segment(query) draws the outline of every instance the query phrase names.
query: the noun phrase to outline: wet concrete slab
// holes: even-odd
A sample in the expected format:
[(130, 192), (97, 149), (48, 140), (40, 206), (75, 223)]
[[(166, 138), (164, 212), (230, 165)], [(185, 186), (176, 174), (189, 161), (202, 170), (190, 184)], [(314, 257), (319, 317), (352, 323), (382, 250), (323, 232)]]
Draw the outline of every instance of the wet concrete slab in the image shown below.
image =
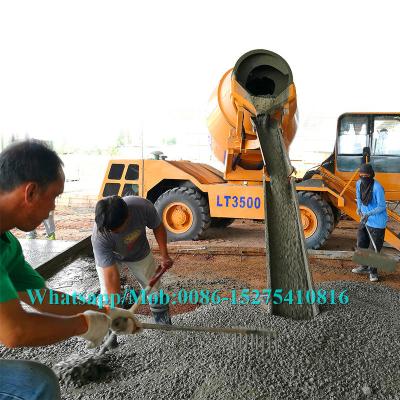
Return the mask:
[(76, 260), (58, 272), (48, 280), (48, 286), (53, 289), (61, 291), (71, 295), (74, 293), (83, 293), (87, 295), (90, 293), (98, 293), (100, 290), (99, 281), (95, 265), (94, 259), (89, 257), (84, 257)]
[(51, 240), (25, 239), (18, 239), (21, 244), (25, 258), (32, 267), (36, 269), (36, 268), (63, 252), (77, 243), (78, 242), (73, 241)]

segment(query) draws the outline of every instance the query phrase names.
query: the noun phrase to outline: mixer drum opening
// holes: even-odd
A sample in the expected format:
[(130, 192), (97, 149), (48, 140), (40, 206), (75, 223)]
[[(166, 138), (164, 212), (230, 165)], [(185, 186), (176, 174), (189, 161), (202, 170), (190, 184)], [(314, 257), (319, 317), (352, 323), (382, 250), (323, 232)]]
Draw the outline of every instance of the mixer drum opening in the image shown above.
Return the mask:
[(276, 85), (274, 80), (270, 79), (271, 73), (271, 67), (267, 66), (259, 66), (250, 72), (246, 81), (245, 88), (251, 95), (256, 96), (269, 95), (273, 95)]
[(292, 73), (289, 66), (284, 59), (275, 53), (265, 50), (254, 50), (247, 53), (240, 58), (233, 69), (233, 74), (240, 85), (252, 96), (277, 96), (289, 86), (293, 81)]

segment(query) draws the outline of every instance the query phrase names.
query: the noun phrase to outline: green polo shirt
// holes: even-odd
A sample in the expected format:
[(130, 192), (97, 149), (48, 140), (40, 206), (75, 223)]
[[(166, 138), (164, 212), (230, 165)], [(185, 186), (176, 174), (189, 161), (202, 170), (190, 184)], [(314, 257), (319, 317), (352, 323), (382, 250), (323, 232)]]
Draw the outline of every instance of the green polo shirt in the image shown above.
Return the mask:
[(45, 280), (25, 261), (20, 243), (14, 235), (10, 232), (6, 232), (0, 236), (0, 302), (4, 302), (18, 298), (17, 291), (25, 291), (28, 289), (40, 289), (45, 287)]

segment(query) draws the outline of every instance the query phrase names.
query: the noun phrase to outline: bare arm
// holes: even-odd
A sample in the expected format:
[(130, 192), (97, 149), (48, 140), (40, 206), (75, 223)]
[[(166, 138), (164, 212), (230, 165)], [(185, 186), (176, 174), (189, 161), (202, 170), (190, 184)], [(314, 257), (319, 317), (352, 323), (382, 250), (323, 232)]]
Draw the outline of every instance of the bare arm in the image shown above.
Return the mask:
[(159, 246), (160, 252), (162, 259), (162, 266), (168, 268), (172, 267), (173, 263), (173, 261), (170, 257), (168, 253), (167, 244), (167, 234), (164, 226), (162, 222), (157, 228), (153, 229), (153, 232), (157, 242)]
[(112, 265), (107, 267), (102, 268), (103, 275), (104, 279), (106, 293), (110, 296), (112, 294), (119, 294), (121, 289), (120, 278), (119, 270), (117, 266), (116, 265)]
[(88, 327), (84, 316), (80, 314), (72, 316), (60, 316), (45, 314), (40, 314), (28, 312), (23, 309), (18, 299), (14, 299), (6, 302), (0, 303), (0, 342), (9, 347), (36, 346), (50, 345), (77, 335), (81, 335), (87, 331)]

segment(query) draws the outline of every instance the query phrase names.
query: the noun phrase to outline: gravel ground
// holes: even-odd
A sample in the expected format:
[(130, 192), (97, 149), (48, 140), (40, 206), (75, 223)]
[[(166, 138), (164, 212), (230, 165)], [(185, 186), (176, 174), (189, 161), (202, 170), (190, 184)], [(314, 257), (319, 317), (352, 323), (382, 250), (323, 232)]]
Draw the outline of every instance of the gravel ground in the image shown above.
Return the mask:
[[(63, 399), (158, 399), (163, 398), (186, 399), (400, 399), (400, 331), (398, 327), (400, 294), (396, 290), (376, 285), (346, 282), (330, 282), (317, 286), (328, 290), (333, 289), (337, 291), (348, 289), (350, 302), (346, 305), (330, 305), (320, 306), (322, 313), (311, 321), (293, 321), (271, 316), (260, 306), (234, 306), (230, 305), (202, 306), (192, 312), (172, 317), (174, 324), (218, 326), (243, 326), (272, 328), (277, 331), (276, 352), (262, 352), (261, 346), (236, 347), (232, 336), (200, 333), (193, 334), (147, 331), (132, 337), (119, 337), (120, 347), (107, 355), (108, 366), (112, 369), (110, 376), (78, 388), (62, 385)], [(44, 348), (8, 349), (0, 348), (0, 357), (38, 360), (50, 366), (75, 354), (90, 354), (83, 341), (77, 338), (73, 338), (61, 344)]]

